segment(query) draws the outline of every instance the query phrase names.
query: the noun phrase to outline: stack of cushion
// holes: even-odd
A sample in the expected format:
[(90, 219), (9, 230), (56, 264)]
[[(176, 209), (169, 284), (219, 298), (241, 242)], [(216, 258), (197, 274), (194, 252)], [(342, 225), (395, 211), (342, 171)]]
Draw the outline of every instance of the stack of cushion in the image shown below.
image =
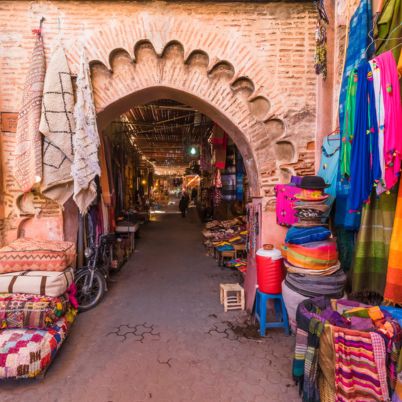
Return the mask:
[(11, 378), (31, 378), (45, 372), (65, 338), (76, 314), (76, 309), (71, 305), (68, 290), (73, 284), (73, 271), (72, 266), (75, 262), (75, 243), (59, 241), (39, 241), (32, 239), (22, 238), (0, 249), (0, 379)]
[(302, 299), (319, 296), (326, 296), (335, 298), (339, 298), (343, 296), (346, 277), (340, 266), (338, 259), (338, 254), (335, 240), (330, 238), (331, 232), (325, 226), (297, 227), (293, 226), (288, 231), (282, 253), (284, 257), (284, 264), (287, 271), (286, 277), (282, 286), (282, 290), (285, 304), (287, 308), (292, 327), (294, 327), (297, 305)]

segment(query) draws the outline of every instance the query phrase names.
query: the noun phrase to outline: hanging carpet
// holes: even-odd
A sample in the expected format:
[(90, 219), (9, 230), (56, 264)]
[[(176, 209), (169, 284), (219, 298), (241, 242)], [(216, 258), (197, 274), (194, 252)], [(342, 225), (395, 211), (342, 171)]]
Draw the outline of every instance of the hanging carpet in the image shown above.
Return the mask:
[(29, 192), (33, 186), (41, 181), (42, 169), (42, 157), (41, 136), (39, 130), (39, 126), (41, 114), (41, 107), (45, 74), (45, 56), (42, 37), (39, 29), (37, 36), (24, 87), (22, 106), (19, 113), (17, 127), (14, 166), (14, 176), (19, 186), (24, 193)]
[(97, 196), (96, 185), (94, 180), (96, 175), (100, 175), (100, 169), (98, 155), (98, 148), (100, 143), (96, 121), (96, 112), (93, 99), (89, 65), (84, 53), (82, 52), (77, 80), (77, 97), (74, 114), (76, 129), (73, 139), (73, 143), (74, 157), (71, 171), (74, 181), (74, 193), (73, 197), (81, 213), (85, 214), (91, 204)]
[(47, 69), (44, 86), (42, 109), (42, 113), (39, 130), (44, 135), (43, 158), (43, 177), (41, 190), (44, 195), (62, 205), (70, 198), (73, 192), (73, 183), (71, 173), (71, 165), (73, 158), (73, 146), (72, 141), (75, 125), (73, 113), (74, 111), (74, 95), (70, 72), (65, 54), (61, 42), (58, 42), (52, 55)]

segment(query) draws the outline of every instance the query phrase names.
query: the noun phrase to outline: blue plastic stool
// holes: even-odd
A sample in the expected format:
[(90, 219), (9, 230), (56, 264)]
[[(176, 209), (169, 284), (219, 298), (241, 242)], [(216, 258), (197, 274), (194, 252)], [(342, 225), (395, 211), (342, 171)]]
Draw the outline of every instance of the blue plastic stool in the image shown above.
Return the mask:
[[(256, 297), (255, 317), (259, 321), (260, 325), (260, 334), (262, 337), (265, 336), (267, 328), (284, 328), (286, 335), (289, 335), (289, 326), (288, 317), (285, 305), (281, 294), (268, 294), (257, 290)], [(267, 308), (267, 300), (273, 300), (274, 302), (275, 316), (278, 321), (272, 322), (266, 322)]]

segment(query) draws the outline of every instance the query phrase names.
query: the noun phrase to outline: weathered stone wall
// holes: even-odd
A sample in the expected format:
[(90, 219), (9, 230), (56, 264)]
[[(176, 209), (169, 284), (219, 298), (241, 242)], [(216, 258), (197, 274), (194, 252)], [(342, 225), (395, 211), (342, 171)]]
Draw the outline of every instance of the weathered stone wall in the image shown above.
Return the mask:
[[(315, 11), (311, 3), (263, 3), (166, 2), (26, 1), (2, 1), (0, 5), (0, 37), (1, 43), (0, 66), (2, 73), (0, 105), (0, 112), (18, 112), (21, 104), (23, 85), (33, 44), (31, 29), (36, 28), (41, 17), (45, 17), (43, 32), (47, 57), (60, 27), (72, 71), (76, 72), (79, 50), (84, 42), (93, 67), (93, 79), (96, 105), (101, 126), (132, 103), (154, 99), (159, 93), (189, 103), (210, 115), (227, 129), (246, 157), (254, 194), (263, 196), (265, 205), (272, 205), (273, 185), (295, 173), (305, 174), (314, 172), (316, 117), (316, 77), (313, 70)], [(18, 192), (11, 174), (15, 133), (2, 131), (1, 138), (4, 206), (6, 241), (16, 236), (19, 222), (15, 215), (15, 200)], [(53, 206), (45, 207), (39, 203), (43, 213), (60, 217), (60, 211)]]

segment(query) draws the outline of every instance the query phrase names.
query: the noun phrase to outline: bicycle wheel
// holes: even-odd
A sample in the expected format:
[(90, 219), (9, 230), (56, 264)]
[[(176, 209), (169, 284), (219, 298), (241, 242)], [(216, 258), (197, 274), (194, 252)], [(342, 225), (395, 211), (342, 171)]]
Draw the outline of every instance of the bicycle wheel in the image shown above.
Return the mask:
[(89, 310), (97, 305), (102, 299), (105, 293), (106, 287), (106, 283), (104, 277), (97, 271), (93, 271), (93, 281), (90, 285), (91, 271), (86, 270), (79, 273), (75, 279), (75, 282), (77, 290), (77, 299), (79, 306), (78, 308), (80, 312), (83, 312)]

